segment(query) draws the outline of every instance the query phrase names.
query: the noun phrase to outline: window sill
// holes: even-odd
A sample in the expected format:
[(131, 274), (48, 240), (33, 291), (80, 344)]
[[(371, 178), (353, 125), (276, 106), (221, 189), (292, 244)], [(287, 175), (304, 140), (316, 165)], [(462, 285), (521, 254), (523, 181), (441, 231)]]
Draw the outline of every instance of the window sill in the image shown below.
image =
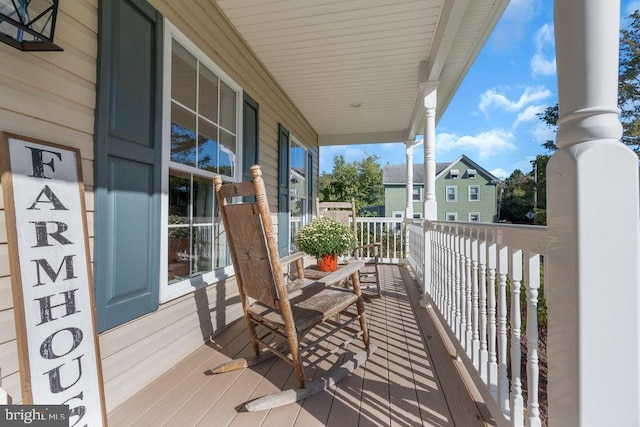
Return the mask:
[[(218, 270), (201, 275), (185, 279), (181, 281), (170, 284), (165, 284), (161, 288), (159, 303), (161, 304), (169, 302), (174, 299), (186, 295), (199, 289), (211, 285), (228, 278), (234, 276), (233, 268), (229, 266)], [(166, 276), (164, 282), (166, 283)]]

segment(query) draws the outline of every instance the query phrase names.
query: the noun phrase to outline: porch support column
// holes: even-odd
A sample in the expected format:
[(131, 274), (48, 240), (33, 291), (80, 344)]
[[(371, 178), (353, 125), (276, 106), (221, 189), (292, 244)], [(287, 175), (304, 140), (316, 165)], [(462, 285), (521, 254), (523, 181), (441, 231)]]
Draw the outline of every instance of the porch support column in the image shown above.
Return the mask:
[(436, 167), (435, 156), (435, 125), (437, 86), (438, 85), (434, 84), (425, 91), (424, 104), (425, 109), (424, 132), (424, 204), (423, 208), (424, 228), (424, 282), (423, 287), (424, 295), (431, 295), (432, 274), (433, 274), (431, 251), (431, 241), (432, 233), (428, 227), (427, 221), (437, 221), (437, 208), (435, 188)]
[(545, 262), (545, 291), (548, 297), (549, 321), (549, 425), (568, 426), (640, 425), (640, 380), (639, 243), (638, 157), (620, 141), (622, 130), (618, 116), (617, 99), (618, 55), (620, 0), (555, 0), (555, 29), (559, 95), (558, 150), (550, 159), (547, 169), (547, 191), (549, 250)]
[(424, 218), (428, 220), (437, 220), (437, 206), (435, 188), (436, 173), (435, 150), (435, 139), (436, 135), (435, 128), (436, 102), (436, 97), (437, 91), (436, 86), (433, 86), (430, 91), (427, 91), (424, 100), (425, 111), (424, 146), (424, 191), (425, 195), (424, 204)]
[(414, 141), (405, 141), (406, 149), (406, 195), (407, 199), (405, 211), (405, 223), (410, 223), (413, 219), (413, 163)]

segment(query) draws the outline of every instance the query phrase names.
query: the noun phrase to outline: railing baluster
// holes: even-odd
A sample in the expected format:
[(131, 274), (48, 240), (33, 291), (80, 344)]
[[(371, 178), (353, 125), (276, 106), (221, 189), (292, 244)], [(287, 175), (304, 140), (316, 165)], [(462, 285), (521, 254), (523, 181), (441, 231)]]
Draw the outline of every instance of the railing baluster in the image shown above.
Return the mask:
[(465, 233), (464, 240), (464, 257), (463, 261), (464, 265), (464, 280), (465, 302), (466, 323), (465, 326), (465, 339), (464, 343), (466, 352), (470, 359), (473, 359), (472, 354), (472, 301), (471, 265), (470, 236)]
[(446, 233), (444, 237), (444, 243), (446, 247), (446, 266), (447, 270), (446, 274), (447, 288), (447, 316), (449, 320), (449, 326), (451, 326), (451, 330), (455, 332), (456, 328), (454, 327), (455, 323), (455, 305), (454, 301), (455, 295), (453, 273), (455, 256), (451, 247), (451, 234)]
[(486, 273), (487, 269), (486, 260), (487, 256), (486, 251), (486, 231), (483, 237), (479, 242), (478, 252), (479, 250), (479, 288), (480, 310), (480, 355), (479, 359), (480, 369), (480, 375), (484, 383), (488, 385), (488, 361), (487, 338), (487, 288)]
[(519, 427), (523, 425), (523, 403), (521, 377), (521, 333), (520, 290), (522, 279), (522, 250), (515, 250), (511, 252), (510, 269), (511, 291), (511, 391), (510, 395), (511, 411), (511, 425)]
[(472, 340), (471, 344), (472, 356), (472, 362), (476, 370), (480, 371), (479, 358), (480, 351), (479, 328), (479, 295), (478, 270), (479, 266), (478, 257), (478, 239), (477, 232), (472, 232), (470, 237), (471, 249), (470, 253), (471, 263), (471, 281), (472, 303)]
[(462, 274), (464, 270), (462, 264), (464, 261), (461, 253), (462, 239), (460, 235), (456, 234), (454, 237), (455, 241), (454, 252), (455, 250), (455, 270), (456, 304), (455, 310), (456, 324), (456, 331), (455, 329), (456, 336), (459, 342), (463, 343), (463, 332), (466, 321), (464, 310), (464, 294), (462, 290), (463, 283)]
[(498, 247), (498, 271), (499, 283), (498, 306), (498, 320), (499, 324), (498, 347), (498, 403), (500, 407), (507, 416), (509, 415), (509, 389), (507, 373), (507, 352), (507, 346), (508, 342), (507, 335), (507, 321), (506, 282), (508, 267), (508, 247)]
[(526, 294), (527, 308), (526, 306), (527, 316), (526, 330), (527, 342), (527, 386), (528, 393), (526, 426), (531, 427), (537, 427), (541, 426), (540, 414), (538, 398), (539, 374), (538, 345), (538, 317), (537, 312), (538, 296), (538, 292), (540, 285), (540, 255), (527, 252), (525, 260)]
[(496, 245), (494, 241), (487, 242), (487, 253), (488, 275), (487, 279), (488, 299), (488, 316), (489, 320), (488, 343), (488, 382), (490, 391), (496, 401), (498, 401), (497, 387), (498, 369), (496, 347), (497, 336), (496, 317)]

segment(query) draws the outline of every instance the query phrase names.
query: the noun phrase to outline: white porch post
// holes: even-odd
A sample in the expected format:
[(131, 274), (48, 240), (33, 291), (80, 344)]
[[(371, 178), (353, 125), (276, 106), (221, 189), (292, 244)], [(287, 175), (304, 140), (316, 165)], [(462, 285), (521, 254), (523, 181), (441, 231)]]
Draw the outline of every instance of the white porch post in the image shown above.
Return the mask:
[(430, 220), (437, 220), (437, 206), (435, 190), (436, 163), (435, 160), (435, 139), (436, 135), (435, 128), (436, 100), (437, 90), (435, 86), (425, 95), (424, 101), (425, 111), (424, 148), (424, 218)]
[(639, 239), (638, 160), (636, 155), (620, 142), (621, 130), (617, 107), (618, 51), (620, 0), (556, 0), (555, 5), (555, 29), (558, 75), (560, 119), (557, 139), (558, 149), (549, 162), (547, 173), (549, 256), (545, 258), (546, 270), (545, 291), (548, 297), (549, 319), (549, 413), (551, 426), (640, 426), (640, 382)]
[(406, 174), (406, 195), (407, 199), (405, 211), (405, 223), (409, 224), (413, 217), (413, 161), (414, 141), (405, 141), (406, 149), (406, 165), (407, 169)]
[(433, 85), (430, 89), (425, 92), (424, 103), (425, 109), (424, 132), (424, 197), (423, 216), (425, 221), (424, 236), (424, 295), (431, 294), (432, 273), (431, 254), (431, 233), (426, 226), (426, 221), (433, 221), (437, 220), (437, 206), (435, 190), (436, 163), (435, 160), (435, 123), (437, 91), (436, 85)]

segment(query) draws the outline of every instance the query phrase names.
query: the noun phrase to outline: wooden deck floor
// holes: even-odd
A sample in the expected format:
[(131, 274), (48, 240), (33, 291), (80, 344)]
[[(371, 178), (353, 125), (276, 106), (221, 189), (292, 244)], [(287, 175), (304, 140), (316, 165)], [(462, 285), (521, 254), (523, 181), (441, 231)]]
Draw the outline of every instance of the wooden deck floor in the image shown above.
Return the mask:
[[(248, 400), (298, 385), (291, 366), (280, 360), (268, 361), (251, 368), (213, 376), (204, 374), (211, 367), (242, 354), (249, 354), (248, 337), (243, 322), (237, 322), (217, 337), (215, 342), (204, 345), (160, 378), (123, 404), (109, 413), (108, 420), (111, 426), (275, 426), (416, 426), (466, 426), (484, 425), (482, 403), (475, 402), (456, 369), (454, 358), (449, 353), (428, 311), (418, 305), (418, 292), (414, 281), (405, 267), (389, 265), (382, 268), (383, 298), (371, 300), (366, 305), (372, 343), (379, 347), (365, 364), (333, 388), (297, 403), (267, 411), (247, 412), (242, 410), (242, 404)], [(361, 349), (362, 342), (350, 344), (349, 350), (355, 353)], [(315, 371), (328, 368), (327, 362)]]

